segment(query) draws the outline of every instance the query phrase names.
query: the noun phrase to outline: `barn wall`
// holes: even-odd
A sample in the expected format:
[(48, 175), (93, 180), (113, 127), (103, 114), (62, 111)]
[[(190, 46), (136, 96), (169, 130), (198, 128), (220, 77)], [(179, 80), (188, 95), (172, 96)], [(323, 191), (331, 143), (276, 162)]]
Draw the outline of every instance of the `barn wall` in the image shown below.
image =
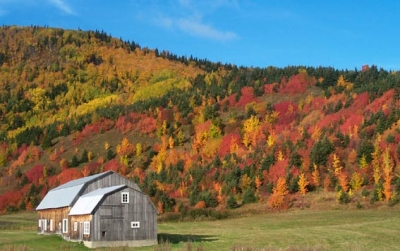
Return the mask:
[[(60, 234), (64, 236), (69, 237), (69, 233), (62, 233), (62, 223), (63, 219), (68, 219), (68, 216), (70, 209), (69, 207), (63, 207), (65, 208), (47, 209), (38, 211), (38, 220), (46, 219), (47, 220), (47, 224), (46, 231), (44, 231), (43, 220), (41, 224), (43, 226), (39, 227), (39, 222), (38, 225), (38, 233), (51, 234)], [(51, 219), (53, 222), (53, 228), (51, 232), (50, 228), (50, 225)], [(70, 221), (68, 221), (68, 229), (70, 229)]]
[[(146, 240), (157, 240), (157, 218), (156, 211), (154, 206), (146, 195), (129, 187), (107, 196), (103, 202), (97, 209), (93, 217), (93, 231), (92, 241), (123, 241)], [(129, 192), (129, 203), (121, 203), (121, 192)], [(140, 228), (131, 228), (131, 222), (140, 222)]]
[(83, 193), (84, 194), (91, 192), (100, 188), (108, 187), (113, 186), (120, 185), (124, 184), (138, 190), (140, 190), (140, 189), (136, 183), (114, 172), (99, 178), (87, 185), (84, 190)]
[[(83, 229), (84, 231), (84, 222), (90, 222), (90, 232), (92, 232), (92, 215), (72, 215), (74, 216), (70, 216), (71, 226), (70, 236), (71, 240), (82, 241), (90, 241), (91, 233), (89, 234), (84, 234)], [(75, 225), (76, 223), (76, 227), (75, 229)]]

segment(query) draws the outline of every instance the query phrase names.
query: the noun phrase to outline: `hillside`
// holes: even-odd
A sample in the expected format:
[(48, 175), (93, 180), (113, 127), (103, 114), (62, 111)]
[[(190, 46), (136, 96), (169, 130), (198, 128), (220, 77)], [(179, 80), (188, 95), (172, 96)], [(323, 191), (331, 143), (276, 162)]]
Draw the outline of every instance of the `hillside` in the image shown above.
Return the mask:
[(0, 30), (0, 212), (33, 209), (49, 189), (72, 179), (107, 170), (114, 170), (136, 181), (158, 207), (160, 212), (183, 212), (195, 208), (232, 209), (245, 203), (261, 203), (272, 209), (290, 208), (305, 194), (323, 190), (337, 192), (338, 203), (360, 202), (397, 204), (400, 189), (400, 103), (399, 99), (400, 72), (389, 71), (373, 66), (363, 66), (362, 70), (340, 70), (329, 67), (317, 67), (289, 66), (285, 68), (250, 68), (212, 62), (191, 57), (180, 57), (165, 51), (151, 50), (136, 43), (113, 38), (102, 31), (77, 31), (37, 27), (13, 27), (3, 26)]

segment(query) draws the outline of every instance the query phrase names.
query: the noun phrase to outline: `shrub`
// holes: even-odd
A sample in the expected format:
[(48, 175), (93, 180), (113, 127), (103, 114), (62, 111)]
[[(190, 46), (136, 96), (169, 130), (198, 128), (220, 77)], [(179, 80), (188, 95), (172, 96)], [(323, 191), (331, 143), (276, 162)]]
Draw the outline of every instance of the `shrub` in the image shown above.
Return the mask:
[(344, 190), (339, 190), (338, 195), (337, 193), (337, 198), (340, 204), (346, 204), (350, 202), (350, 198), (349, 194), (343, 191)]
[(382, 184), (377, 184), (379, 185), (375, 185), (372, 195), (371, 200), (370, 199), (371, 204), (378, 201), (382, 201), (383, 199), (383, 195), (382, 190), (383, 192), (383, 188)]
[(202, 209), (206, 208), (206, 203), (202, 200), (198, 202), (197, 202), (195, 206), (193, 207), (197, 209)]
[(363, 188), (362, 193), (361, 191), (362, 196), (367, 197), (369, 196), (370, 192), (365, 188)]

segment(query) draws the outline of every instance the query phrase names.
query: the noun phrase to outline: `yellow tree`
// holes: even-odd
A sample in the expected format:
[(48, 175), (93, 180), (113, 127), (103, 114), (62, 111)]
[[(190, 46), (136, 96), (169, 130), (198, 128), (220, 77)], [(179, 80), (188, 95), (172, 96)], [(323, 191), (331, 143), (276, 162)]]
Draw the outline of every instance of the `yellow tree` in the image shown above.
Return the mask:
[(358, 165), (359, 163), (359, 167), (362, 169), (364, 169), (368, 167), (368, 162), (367, 162), (365, 154), (363, 154), (360, 159)]
[(104, 143), (104, 147), (106, 151), (110, 148), (110, 146), (108, 142), (107, 141)]
[(353, 190), (355, 191), (359, 190), (362, 186), (364, 182), (364, 179), (362, 175), (358, 172), (354, 172), (352, 175), (351, 179), (350, 184)]
[(250, 186), (251, 182), (251, 178), (246, 174), (242, 175), (242, 176), (240, 180), (240, 186), (242, 190), (243, 191), (248, 190), (246, 189)]
[(136, 149), (136, 156), (139, 157), (142, 153), (142, 144), (141, 143), (137, 143), (135, 147)]
[(384, 180), (383, 189), (383, 193), (385, 196), (386, 201), (389, 201), (391, 197), (392, 193), (391, 188), (391, 182), (393, 178), (392, 169), (393, 171), (393, 164), (390, 155), (389, 149), (387, 148), (383, 156), (383, 176)]
[(268, 147), (272, 147), (275, 143), (276, 139), (276, 134), (275, 130), (271, 129), (270, 131), (269, 129), (269, 134), (267, 138), (267, 143)]
[(166, 134), (161, 137), (162, 143), (160, 149), (157, 155), (155, 157), (154, 155), (156, 162), (156, 169), (157, 173), (160, 173), (165, 164), (165, 162), (167, 155), (168, 142)]
[(89, 162), (92, 161), (93, 157), (93, 152), (89, 151), (87, 154), (87, 157)]
[(339, 157), (338, 157), (335, 152), (333, 155), (333, 160), (332, 165), (334, 172), (336, 176), (340, 176), (339, 175), (341, 172), (342, 168)]
[(344, 87), (346, 90), (351, 91), (353, 88), (353, 83), (349, 82), (345, 80), (343, 75), (340, 75), (337, 81), (337, 86), (340, 87)]
[(169, 142), (169, 148), (172, 149), (174, 148), (174, 140), (172, 136), (170, 136), (168, 140)]
[(375, 185), (377, 185), (380, 183), (381, 175), (381, 154), (382, 156), (381, 150), (379, 146), (379, 139), (377, 139), (374, 144), (374, 152), (370, 155), (372, 155), (372, 159), (371, 163), (373, 170), (373, 176)]
[(305, 195), (306, 194), (308, 190), (307, 187), (309, 184), (309, 182), (305, 176), (304, 172), (303, 174), (302, 172), (299, 176), (298, 184), (300, 193), (303, 195)]
[(177, 135), (178, 145), (181, 146), (183, 145), (185, 137), (184, 134), (181, 129), (179, 129)]
[(247, 147), (251, 144), (254, 146), (256, 144), (257, 136), (259, 133), (261, 126), (259, 119), (256, 116), (252, 115), (249, 119), (245, 120), (243, 126), (243, 142), (246, 147)]
[(285, 157), (282, 151), (280, 149), (277, 153), (277, 158), (276, 156), (277, 160), (278, 161), (282, 161), (286, 158)]

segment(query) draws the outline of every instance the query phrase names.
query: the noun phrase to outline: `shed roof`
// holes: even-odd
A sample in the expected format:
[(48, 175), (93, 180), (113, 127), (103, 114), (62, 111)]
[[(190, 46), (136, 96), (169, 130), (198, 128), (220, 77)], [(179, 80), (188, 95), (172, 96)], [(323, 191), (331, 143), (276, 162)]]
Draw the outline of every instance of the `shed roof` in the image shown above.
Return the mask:
[(115, 186), (98, 189), (82, 196), (81, 196), (75, 204), (71, 209), (69, 215), (80, 215), (91, 214), (97, 205), (98, 205), (105, 195), (119, 190), (128, 186), (124, 185), (117, 185), (119, 186)]
[(70, 181), (49, 191), (35, 210), (40, 210), (54, 208), (60, 208), (70, 206), (72, 204), (79, 194), (84, 185), (98, 178), (106, 175), (113, 172), (111, 171), (101, 173), (97, 174)]

